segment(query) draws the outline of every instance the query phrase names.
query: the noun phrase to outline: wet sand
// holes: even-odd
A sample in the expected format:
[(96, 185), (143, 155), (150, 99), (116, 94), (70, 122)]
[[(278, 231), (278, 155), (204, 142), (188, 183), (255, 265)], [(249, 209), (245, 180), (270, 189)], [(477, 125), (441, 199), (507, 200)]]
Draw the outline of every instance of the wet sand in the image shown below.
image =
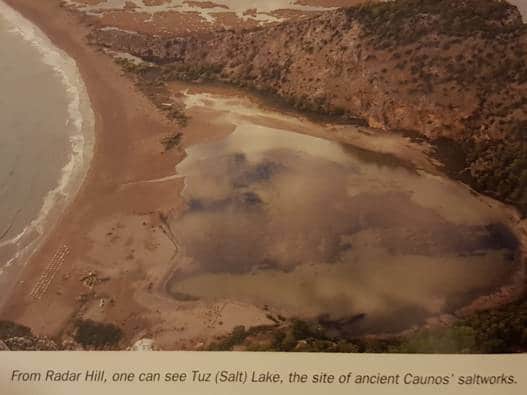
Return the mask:
[[(146, 337), (154, 338), (158, 347), (165, 349), (198, 349), (218, 336), (226, 334), (236, 325), (253, 326), (270, 322), (263, 309), (249, 302), (229, 299), (189, 302), (176, 300), (166, 293), (166, 282), (176, 266), (187, 263), (176, 261), (178, 247), (165, 218), (180, 215), (186, 209), (182, 195), (184, 180), (175, 176), (175, 167), (185, 156), (184, 147), (225, 138), (236, 127), (220, 109), (198, 106), (189, 110), (190, 124), (184, 130), (183, 147), (162, 154), (161, 139), (176, 130), (133, 85), (107, 55), (87, 45), (84, 38), (88, 31), (78, 20), (78, 15), (59, 8), (59, 1), (8, 0), (7, 1), (40, 27), (54, 42), (76, 60), (86, 83), (96, 118), (96, 144), (90, 170), (81, 190), (44, 245), (17, 279), (16, 287), (0, 314), (0, 318), (13, 320), (31, 327), (35, 333), (52, 336), (66, 333), (73, 317), (81, 317), (115, 323), (124, 329), (127, 343)], [(351, 131), (342, 126), (322, 127), (304, 119), (281, 115), (270, 118), (252, 114), (245, 114), (264, 125), (349, 142), (355, 141), (362, 148), (377, 147), (395, 157), (403, 155), (417, 168), (434, 168), (423, 149), (408, 140), (391, 136), (374, 136), (371, 131)], [(501, 208), (512, 224), (518, 222), (513, 211), (489, 199), (477, 196), (483, 203)], [(53, 279), (35, 299), (33, 291), (44, 277)], [(506, 303), (518, 289), (514, 288), (496, 303)], [(173, 89), (179, 93), (189, 86), (174, 84)]]

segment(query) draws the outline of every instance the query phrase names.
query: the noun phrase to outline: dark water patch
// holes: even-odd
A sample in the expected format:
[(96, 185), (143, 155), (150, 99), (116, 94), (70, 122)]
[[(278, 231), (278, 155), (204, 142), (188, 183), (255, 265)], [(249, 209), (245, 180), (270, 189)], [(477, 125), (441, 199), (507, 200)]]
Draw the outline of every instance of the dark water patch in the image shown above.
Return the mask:
[(511, 250), (517, 250), (519, 247), (519, 241), (515, 234), (507, 226), (502, 223), (493, 223), (486, 225), (486, 228), (488, 236), (487, 247), (496, 249), (501, 248)]
[(255, 183), (270, 181), (272, 177), (278, 173), (283, 168), (278, 163), (266, 160), (263, 161), (252, 166), (242, 166), (243, 162), (238, 163), (238, 168), (234, 169), (233, 182), (233, 187), (236, 188), (247, 187)]

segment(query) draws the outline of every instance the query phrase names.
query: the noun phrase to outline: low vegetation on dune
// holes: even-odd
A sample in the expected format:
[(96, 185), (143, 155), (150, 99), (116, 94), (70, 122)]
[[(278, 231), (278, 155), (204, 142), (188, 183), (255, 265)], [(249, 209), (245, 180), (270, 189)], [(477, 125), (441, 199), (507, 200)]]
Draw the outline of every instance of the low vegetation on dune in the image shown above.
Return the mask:
[[(0, 351), (3, 349), (14, 351), (44, 351), (67, 350), (108, 350), (119, 349), (119, 345), (122, 338), (122, 332), (120, 328), (112, 324), (106, 323), (102, 323), (90, 320), (79, 320), (75, 321), (73, 327), (68, 330), (58, 338), (51, 338), (35, 335), (30, 328), (11, 321), (0, 320)], [(72, 339), (69, 335), (71, 331)]]
[(33, 334), (30, 328), (13, 322), (12, 321), (0, 320), (0, 351), (4, 350), (19, 351), (35, 351), (37, 350), (52, 351), (60, 349), (53, 340), (43, 337), (38, 337)]
[(147, 96), (158, 109), (166, 114), (167, 118), (173, 120), (181, 127), (186, 127), (188, 120), (184, 110), (180, 104), (176, 102), (171, 98), (167, 88), (165, 82), (175, 78), (164, 75), (160, 75), (160, 71), (158, 66), (134, 62), (124, 58), (116, 58), (115, 62), (122, 67), (123, 70), (133, 76), (137, 86), (145, 96)]

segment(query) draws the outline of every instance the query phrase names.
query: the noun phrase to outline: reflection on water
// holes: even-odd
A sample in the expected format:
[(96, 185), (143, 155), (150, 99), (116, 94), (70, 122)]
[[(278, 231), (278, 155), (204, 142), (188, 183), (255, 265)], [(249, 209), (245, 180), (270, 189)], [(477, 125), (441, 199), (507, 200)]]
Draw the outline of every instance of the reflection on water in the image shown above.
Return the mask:
[(398, 330), (427, 316), (455, 308), (503, 283), (514, 268), (515, 237), (500, 222), (500, 213), (491, 209), (460, 185), (442, 178), (418, 172), (406, 166), (399, 166), (387, 157), (386, 164), (379, 154), (366, 160), (364, 154), (330, 141), (254, 125), (239, 125), (231, 135), (220, 141), (194, 146), (188, 150), (188, 156), (178, 167), (178, 173), (185, 175), (187, 209), (180, 217), (169, 220), (181, 248), (179, 262), (183, 262), (169, 281), (168, 290), (178, 299), (231, 299), (268, 306), (286, 315), (313, 317), (327, 314), (335, 319), (363, 315), (358, 325), (364, 330)]

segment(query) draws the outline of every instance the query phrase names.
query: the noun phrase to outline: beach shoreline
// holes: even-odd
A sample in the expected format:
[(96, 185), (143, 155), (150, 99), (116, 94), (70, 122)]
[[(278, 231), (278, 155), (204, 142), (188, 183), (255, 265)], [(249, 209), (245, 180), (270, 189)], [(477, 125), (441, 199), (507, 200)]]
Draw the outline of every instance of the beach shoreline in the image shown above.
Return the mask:
[[(15, 282), (9, 281), (9, 277), (16, 278), (17, 272), (21, 270), (25, 264), (44, 242), (58, 220), (61, 214), (75, 196), (82, 184), (90, 165), (94, 141), (93, 131), (94, 127), (94, 118), (84, 82), (80, 76), (76, 63), (62, 51), (54, 46), (48, 38), (34, 25), (17, 12), (0, 0), (0, 14), (14, 27), (12, 32), (36, 49), (42, 58), (42, 62), (52, 69), (58, 75), (68, 99), (67, 117), (66, 124), (70, 134), (68, 138), (70, 146), (66, 161), (61, 169), (55, 185), (50, 185), (50, 189), (43, 198), (37, 217), (31, 220), (19, 234), (13, 238), (16, 245), (22, 242), (15, 256), (6, 263), (2, 269), (2, 275), (8, 276), (3, 293), (0, 297), (0, 307), (5, 301), (5, 297)], [(22, 243), (29, 233), (37, 234), (26, 243)]]
[[(1, 318), (27, 323), (36, 333), (42, 332), (47, 335), (56, 335), (79, 306), (74, 303), (64, 304), (64, 297), (59, 305), (31, 297), (33, 282), (41, 278), (57, 253), (65, 246), (71, 251), (67, 261), (81, 259), (88, 244), (83, 232), (96, 220), (96, 216), (104, 212), (128, 209), (134, 205), (123, 202), (120, 197), (111, 195), (117, 190), (119, 185), (151, 171), (147, 165), (155, 157), (157, 165), (151, 166), (156, 175), (171, 171), (172, 159), (170, 154), (160, 158), (160, 149), (153, 149), (141, 157), (128, 150), (135, 140), (148, 140), (157, 147), (159, 135), (169, 133), (170, 124), (148, 101), (137, 92), (132, 82), (123, 77), (120, 70), (109, 57), (88, 45), (85, 39), (88, 29), (81, 22), (78, 16), (61, 7), (59, 1), (39, 2), (28, 0), (6, 0), (7, 4), (40, 29), (56, 47), (68, 54), (76, 63), (87, 90), (95, 117), (93, 155), (82, 184), (52, 228), (47, 230), (45, 239), (16, 276), (16, 281), (12, 281), (12, 288), (4, 301)], [(48, 325), (42, 321), (41, 316), (49, 318)], [(108, 196), (100, 205), (101, 196)], [(73, 300), (79, 295), (71, 295)], [(127, 97), (124, 104), (122, 97)]]

